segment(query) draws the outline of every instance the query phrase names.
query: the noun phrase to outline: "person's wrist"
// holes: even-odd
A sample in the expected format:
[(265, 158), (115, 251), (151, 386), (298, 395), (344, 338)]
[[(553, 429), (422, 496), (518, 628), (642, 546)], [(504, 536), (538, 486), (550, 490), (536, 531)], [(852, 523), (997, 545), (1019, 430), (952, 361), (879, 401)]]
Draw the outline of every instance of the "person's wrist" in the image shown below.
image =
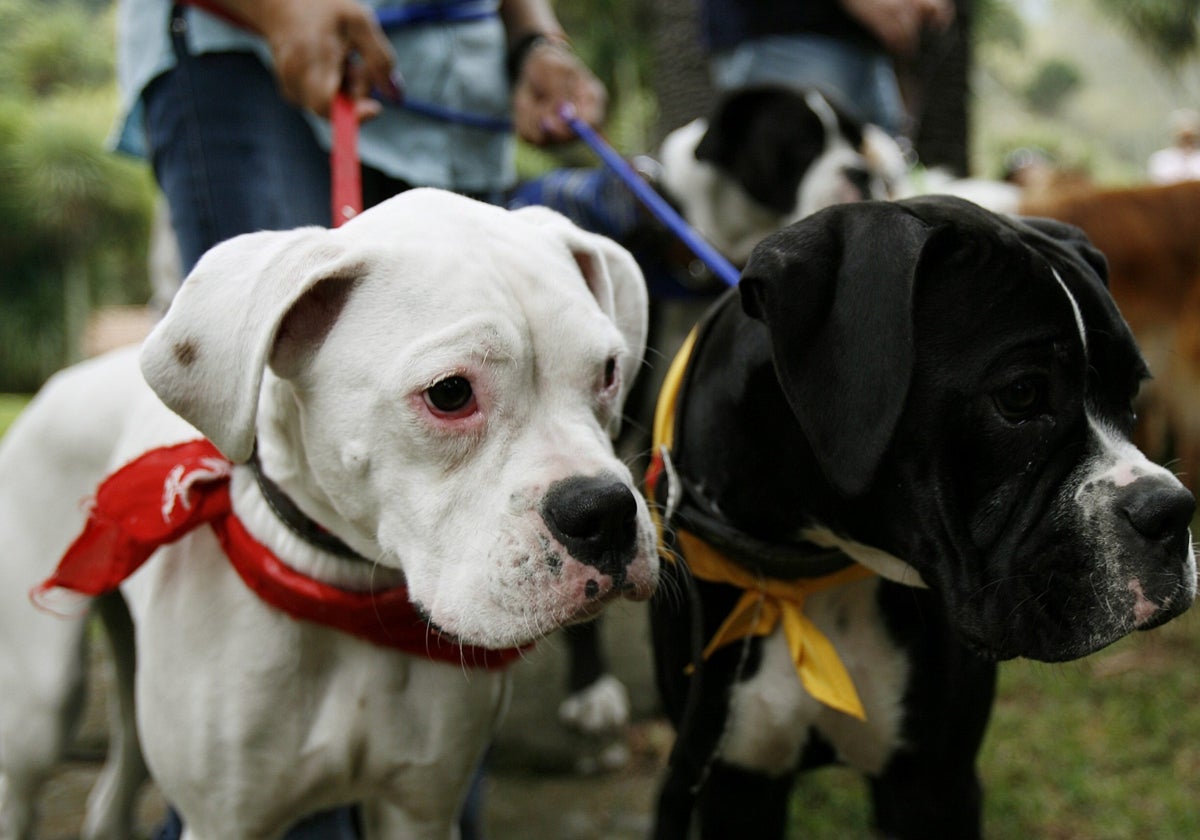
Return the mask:
[(532, 31), (516, 38), (509, 47), (506, 60), (506, 73), (511, 84), (516, 82), (526, 61), (535, 50), (547, 46), (570, 51), (571, 47), (568, 39), (560, 32), (554, 32)]

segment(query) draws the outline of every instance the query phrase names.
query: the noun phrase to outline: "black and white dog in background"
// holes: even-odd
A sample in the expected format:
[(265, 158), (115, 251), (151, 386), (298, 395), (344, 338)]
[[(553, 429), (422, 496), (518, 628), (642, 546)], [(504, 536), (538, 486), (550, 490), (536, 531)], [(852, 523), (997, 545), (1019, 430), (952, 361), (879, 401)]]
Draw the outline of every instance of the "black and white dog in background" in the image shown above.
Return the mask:
[[(907, 163), (900, 145), (882, 129), (857, 119), (831, 97), (816, 90), (767, 85), (730, 92), (717, 101), (710, 113), (669, 133), (658, 152), (657, 188), (693, 228), (735, 265), (742, 266), (754, 245), (766, 236), (825, 207), (844, 202), (898, 197)], [(654, 403), (666, 366), (697, 319), (724, 286), (694, 261), (686, 270), (675, 269), (690, 294), (655, 296), (654, 267), (645, 265), (651, 288), (650, 332), (647, 361), (650, 368), (637, 381), (628, 409), (635, 421), (626, 436), (646, 435), (643, 439), (622, 446), (623, 451), (645, 451)], [(677, 243), (665, 262), (677, 265), (684, 248)], [(637, 254), (638, 243), (626, 243)]]
[[(978, 838), (982, 795), (974, 764), (992, 706), (997, 660), (1021, 656), (1052, 662), (1082, 657), (1132, 632), (1158, 626), (1188, 609), (1197, 593), (1197, 568), (1189, 531), (1195, 502), (1173, 474), (1151, 462), (1130, 442), (1133, 398), (1148, 369), (1107, 290), (1105, 262), (1076, 229), (1046, 220), (1012, 221), (959, 199), (934, 197), (831, 207), (768, 238), (754, 251), (737, 290), (721, 299), (702, 322), (674, 405), (673, 440), (661, 457), (655, 490), (668, 546), (688, 559), (668, 564), (651, 610), (659, 686), (679, 734), (659, 802), (656, 838), (686, 838), (696, 816), (704, 838), (783, 837), (789, 793), (797, 771), (837, 761), (858, 769), (869, 779), (877, 830), (887, 838)], [(759, 619), (774, 597), (705, 579), (688, 545), (700, 539), (766, 592), (769, 582), (821, 577), (857, 563), (866, 576), (800, 598), (801, 613), (834, 647), (861, 703), (862, 720), (817, 701), (798, 675), (797, 654), (782, 626), (703, 652), (747, 592)]]
[(744, 264), (753, 246), (764, 237), (827, 206), (851, 201), (897, 197), (908, 164), (898, 143), (882, 129), (854, 118), (830, 96), (812, 89), (796, 90), (780, 86), (758, 86), (735, 91), (722, 98), (708, 117), (695, 120), (669, 134), (661, 146), (662, 187), (689, 223), (736, 265)]

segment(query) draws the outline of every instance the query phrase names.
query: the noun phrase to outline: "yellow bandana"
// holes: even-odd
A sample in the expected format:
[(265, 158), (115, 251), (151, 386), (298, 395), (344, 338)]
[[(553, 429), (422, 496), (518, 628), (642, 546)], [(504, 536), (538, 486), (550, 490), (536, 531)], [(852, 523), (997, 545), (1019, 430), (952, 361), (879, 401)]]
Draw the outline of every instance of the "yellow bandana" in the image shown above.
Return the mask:
[(821, 578), (787, 581), (764, 578), (732, 562), (693, 534), (678, 530), (675, 535), (688, 569), (697, 579), (736, 587), (745, 591), (734, 608), (709, 642), (703, 653), (705, 660), (719, 648), (750, 636), (768, 636), (781, 625), (798, 675), (806, 691), (821, 703), (861, 720), (866, 717), (852, 680), (831, 641), (803, 612), (804, 601), (809, 595), (870, 577), (875, 573), (858, 563)]
[[(831, 641), (803, 612), (804, 600), (812, 594), (870, 577), (875, 573), (859, 563), (820, 578), (784, 581), (765, 578), (731, 561), (696, 535), (676, 529), (675, 536), (688, 569), (697, 579), (732, 586), (744, 590), (737, 604), (709, 642), (703, 653), (705, 659), (721, 647), (751, 636), (768, 636), (781, 626), (799, 678), (806, 691), (821, 703), (861, 720), (867, 718), (852, 680)], [(684, 343), (666, 375), (656, 411), (653, 431), (655, 462), (651, 467), (648, 483), (660, 481), (673, 441), (676, 398), (696, 337), (694, 329)], [(673, 562), (676, 557), (664, 548), (660, 550), (665, 560)], [(655, 516), (662, 546), (663, 522)]]

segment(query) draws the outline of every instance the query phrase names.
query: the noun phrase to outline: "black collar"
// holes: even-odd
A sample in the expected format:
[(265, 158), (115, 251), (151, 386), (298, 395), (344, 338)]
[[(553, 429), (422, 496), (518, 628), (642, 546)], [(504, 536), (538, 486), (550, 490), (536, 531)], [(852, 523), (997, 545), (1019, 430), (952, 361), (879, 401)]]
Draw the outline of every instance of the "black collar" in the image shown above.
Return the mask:
[(355, 551), (326, 529), (302, 512), (290, 498), (270, 479), (264, 474), (256, 448), (248, 463), (265, 500), (278, 519), (295, 535), (306, 542), (322, 550), (348, 560), (368, 563), (372, 562)]
[[(781, 580), (812, 579), (828, 575), (853, 565), (855, 561), (839, 549), (820, 546), (804, 540), (788, 541), (765, 540), (748, 533), (728, 522), (695, 484), (687, 479), (679, 467), (681, 461), (686, 462), (685, 441), (681, 426), (684, 402), (688, 398), (696, 367), (691, 363), (697, 356), (711, 332), (710, 328), (724, 307), (740, 305), (734, 291), (726, 293), (721, 303), (711, 306), (696, 327), (696, 338), (676, 394), (674, 439), (673, 451), (664, 455), (664, 469), (656, 488), (656, 501), (672, 520), (665, 524), (681, 527), (707, 542), (737, 564), (766, 577)], [(667, 502), (674, 495), (673, 505)], [(670, 490), (671, 481), (677, 486)]]
[[(696, 535), (739, 565), (765, 577), (778, 580), (813, 579), (829, 575), (853, 565), (854, 561), (839, 549), (823, 547), (807, 541), (784, 542), (763, 540), (733, 526), (718, 515), (709, 511), (704, 499), (688, 481), (676, 477), (682, 486), (682, 498), (673, 513), (672, 524)], [(668, 480), (665, 474), (661, 481), (664, 485)]]

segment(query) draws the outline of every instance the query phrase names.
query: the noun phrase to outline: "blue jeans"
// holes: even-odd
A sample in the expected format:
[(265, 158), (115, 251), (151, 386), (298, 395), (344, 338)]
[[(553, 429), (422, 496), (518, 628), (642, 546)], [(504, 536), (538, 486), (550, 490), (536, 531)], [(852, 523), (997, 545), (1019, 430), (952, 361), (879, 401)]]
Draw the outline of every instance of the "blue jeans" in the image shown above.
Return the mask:
[(155, 176), (168, 202), (185, 272), (212, 246), (235, 235), (258, 230), (278, 230), (330, 222), (330, 174), (328, 153), (320, 147), (302, 114), (279, 96), (272, 76), (255, 55), (244, 53), (219, 53), (192, 57), (177, 47), (178, 66), (152, 82), (143, 94), (148, 142)]
[[(172, 22), (172, 40), (177, 66), (150, 83), (142, 95), (147, 143), (156, 179), (168, 202), (185, 274), (206, 250), (235, 235), (261, 230), (286, 230), (307, 225), (331, 225), (330, 167), (328, 151), (319, 144), (304, 114), (280, 96), (274, 77), (257, 56), (246, 52), (213, 53), (194, 56), (188, 53), (185, 35), (186, 18), (177, 13)], [(364, 166), (362, 180), (364, 206), (369, 207), (409, 188), (409, 184)]]
[(709, 63), (714, 84), (720, 92), (757, 84), (781, 84), (797, 87), (812, 87), (829, 93), (862, 119), (880, 126), (893, 135), (907, 131), (907, 118), (893, 65), (886, 55), (840, 39), (814, 34), (765, 36), (713, 54)]

